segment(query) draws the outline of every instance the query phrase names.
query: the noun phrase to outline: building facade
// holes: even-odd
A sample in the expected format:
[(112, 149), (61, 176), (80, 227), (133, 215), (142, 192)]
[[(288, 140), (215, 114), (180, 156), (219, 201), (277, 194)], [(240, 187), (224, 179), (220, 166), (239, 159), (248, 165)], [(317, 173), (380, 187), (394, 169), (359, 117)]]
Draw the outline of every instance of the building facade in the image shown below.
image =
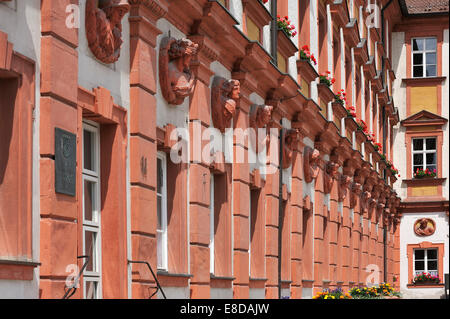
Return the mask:
[[(417, 249), (437, 249), (439, 258), (448, 260), (448, 190), (446, 156), (448, 105), (448, 6), (437, 27), (432, 17), (409, 17), (406, 1), (246, 0), (127, 0), (1, 0), (0, 7), (0, 128), (3, 138), (0, 144), (0, 298), (310, 298), (324, 288), (349, 288), (387, 281), (398, 289), (407, 290), (414, 270), (404, 253)], [(427, 156), (428, 138), (435, 138), (435, 179), (416, 181), (411, 174), (419, 163), (406, 154), (415, 154), (416, 139), (422, 138)], [(415, 79), (415, 53), (410, 44), (417, 36), (436, 39), (437, 63), (416, 63), (424, 69), (435, 65), (435, 74)], [(415, 215), (436, 220), (436, 236), (420, 241), (408, 233)], [(424, 57), (431, 52), (419, 49)], [(74, 279), (78, 289), (70, 289)], [(392, 163), (400, 169), (402, 180)]]
[[(449, 135), (448, 123), (449, 101), (448, 91), (449, 53), (448, 4), (437, 2), (427, 6), (422, 4), (402, 8), (405, 17), (394, 28), (392, 35), (394, 48), (392, 61), (396, 77), (394, 84), (394, 102), (399, 110), (400, 123), (393, 129), (395, 138), (394, 148), (399, 151), (394, 153), (394, 163), (402, 163), (399, 170), (402, 178), (397, 181), (394, 187), (402, 199), (400, 235), (400, 289), (405, 297), (439, 298), (444, 294), (442, 280), (449, 271), (449, 262), (448, 179), (449, 155), (448, 151)], [(440, 283), (418, 285), (413, 283), (415, 278), (423, 272), (439, 277)]]

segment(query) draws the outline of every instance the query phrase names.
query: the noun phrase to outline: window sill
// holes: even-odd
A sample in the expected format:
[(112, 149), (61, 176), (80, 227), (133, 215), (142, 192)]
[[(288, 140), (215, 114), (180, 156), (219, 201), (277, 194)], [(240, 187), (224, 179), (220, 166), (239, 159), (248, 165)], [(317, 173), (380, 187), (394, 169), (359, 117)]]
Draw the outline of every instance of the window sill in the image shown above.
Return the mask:
[(435, 84), (443, 82), (447, 77), (445, 76), (437, 76), (433, 77), (427, 77), (407, 78), (403, 78), (402, 81), (403, 82), (408, 85), (415, 84), (420, 84), (424, 83)]
[(405, 179), (401, 180), (407, 184), (407, 186), (418, 185), (442, 185), (446, 180), (446, 178), (431, 177), (427, 178), (421, 178)]
[(407, 287), (410, 288), (414, 289), (415, 288), (442, 288), (446, 285), (444, 283), (432, 284), (434, 283), (429, 283), (427, 284), (407, 284)]
[(174, 277), (189, 278), (193, 277), (193, 275), (189, 274), (185, 274), (171, 273), (167, 271), (163, 270), (158, 270), (157, 273), (158, 276)]

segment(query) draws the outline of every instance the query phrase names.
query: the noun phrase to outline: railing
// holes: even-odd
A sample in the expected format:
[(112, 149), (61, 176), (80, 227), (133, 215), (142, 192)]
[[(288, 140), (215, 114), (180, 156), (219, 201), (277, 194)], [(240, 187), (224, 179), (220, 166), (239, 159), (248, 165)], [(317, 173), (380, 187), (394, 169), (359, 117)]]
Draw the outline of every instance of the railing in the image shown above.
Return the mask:
[(88, 264), (90, 260), (91, 256), (87, 255), (83, 255), (85, 256), (78, 256), (77, 259), (86, 258), (87, 258), (76, 278), (74, 280), (73, 284), (69, 286), (68, 287), (66, 283), (65, 292), (65, 293), (62, 299), (68, 299), (75, 294), (76, 291), (79, 284), (79, 280), (81, 276)]
[(134, 261), (128, 260), (128, 263), (133, 264), (131, 263), (140, 264), (146, 264), (149, 269), (155, 281), (156, 285), (156, 287), (150, 287), (152, 288), (156, 288), (155, 292), (148, 298), (150, 299), (159, 291), (161, 291), (161, 293), (165, 300), (166, 299), (167, 299), (165, 294), (161, 286), (160, 285), (158, 280), (149, 263), (145, 261)]

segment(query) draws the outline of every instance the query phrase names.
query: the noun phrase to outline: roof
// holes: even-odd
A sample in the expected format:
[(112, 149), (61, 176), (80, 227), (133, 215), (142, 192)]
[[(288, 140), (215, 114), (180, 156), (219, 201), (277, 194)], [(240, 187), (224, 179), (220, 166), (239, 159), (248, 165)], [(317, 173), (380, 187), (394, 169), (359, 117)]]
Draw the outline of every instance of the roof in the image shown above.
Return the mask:
[(421, 15), (426, 15), (433, 14), (431, 15), (440, 14), (448, 14), (449, 10), (449, 0), (430, 0), (426, 1), (422, 0), (399, 0), (400, 5), (404, 15), (410, 16)]

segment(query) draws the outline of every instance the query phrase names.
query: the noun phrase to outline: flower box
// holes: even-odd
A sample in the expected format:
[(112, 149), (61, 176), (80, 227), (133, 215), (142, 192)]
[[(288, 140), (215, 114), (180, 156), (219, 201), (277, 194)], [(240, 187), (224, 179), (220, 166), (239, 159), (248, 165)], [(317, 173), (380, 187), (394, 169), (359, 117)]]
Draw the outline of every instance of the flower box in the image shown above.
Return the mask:
[(374, 56), (369, 56), (368, 61), (363, 65), (363, 69), (364, 75), (368, 80), (372, 80), (376, 75), (375, 63)]
[(367, 45), (367, 40), (364, 38), (362, 38), (360, 42), (358, 44), (354, 49), (354, 54), (357, 64), (361, 65), (365, 65), (365, 64), (368, 60), (369, 59)]
[(352, 18), (349, 23), (347, 23), (344, 29), (344, 35), (346, 43), (347, 44), (348, 43), (350, 47), (356, 47), (357, 45), (360, 41), (358, 27), (357, 20), (354, 18)]
[(327, 84), (319, 83), (317, 86), (318, 90), (318, 94), (321, 101), (327, 104), (332, 101), (333, 101), (335, 96), (334, 94)]

